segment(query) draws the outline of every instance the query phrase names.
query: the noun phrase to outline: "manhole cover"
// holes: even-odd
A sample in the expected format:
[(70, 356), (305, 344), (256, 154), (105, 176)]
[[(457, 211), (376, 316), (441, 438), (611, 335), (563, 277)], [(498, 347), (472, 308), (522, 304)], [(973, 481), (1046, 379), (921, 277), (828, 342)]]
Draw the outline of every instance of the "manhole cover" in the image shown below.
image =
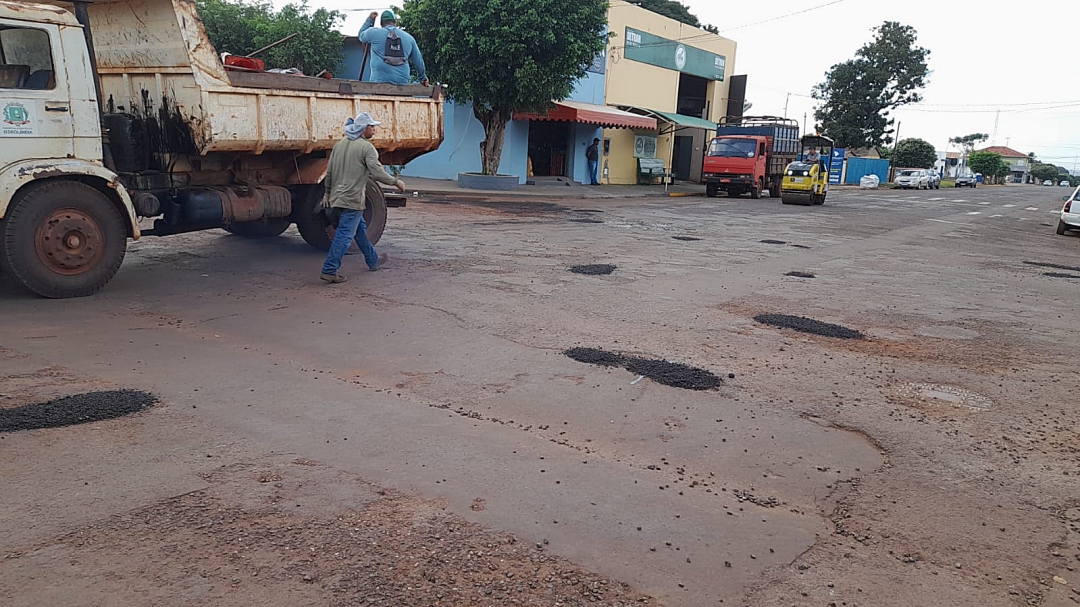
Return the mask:
[(84, 393), (55, 399), (47, 402), (28, 405), (10, 409), (0, 409), (0, 432), (10, 432), (67, 426), (117, 418), (144, 410), (157, 402), (157, 398), (152, 394), (135, 390), (116, 390)]
[(863, 339), (864, 335), (859, 331), (842, 326), (803, 317), (777, 314), (764, 314), (756, 316), (754, 320), (760, 323), (781, 328), (789, 328), (801, 332), (842, 339)]
[(611, 274), (615, 270), (617, 266), (610, 264), (588, 264), (586, 265), (579, 265), (571, 267), (570, 271), (577, 274), (588, 275), (606, 275)]
[(816, 275), (812, 273), (799, 271), (792, 271), (785, 274), (785, 276), (791, 277), (806, 278), (811, 279), (816, 278)]
[(903, 397), (913, 400), (921, 404), (947, 406), (978, 411), (990, 409), (993, 405), (992, 401), (988, 398), (979, 394), (958, 387), (940, 384), (928, 383), (909, 383), (900, 387), (898, 394)]

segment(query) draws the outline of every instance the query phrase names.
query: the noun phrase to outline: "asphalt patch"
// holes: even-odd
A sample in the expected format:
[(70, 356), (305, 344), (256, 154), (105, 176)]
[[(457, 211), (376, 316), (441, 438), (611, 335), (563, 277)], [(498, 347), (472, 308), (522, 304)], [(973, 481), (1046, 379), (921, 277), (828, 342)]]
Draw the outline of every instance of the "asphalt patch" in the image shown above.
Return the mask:
[(841, 339), (861, 339), (865, 337), (861, 332), (839, 325), (819, 321), (803, 317), (777, 314), (763, 314), (754, 317), (754, 320), (760, 323), (781, 328), (789, 328), (801, 332)]
[(816, 275), (812, 273), (799, 271), (792, 271), (785, 274), (785, 276), (803, 278), (807, 278), (811, 279), (816, 278)]
[(1053, 263), (1042, 262), (1024, 261), (1024, 264), (1038, 267), (1071, 271), (1080, 272), (1080, 267), (1064, 265)]
[(768, 239), (758, 241), (763, 244), (778, 245), (782, 245), (787, 244), (787, 242), (778, 240)]
[(570, 222), (590, 224), (601, 224), (605, 222), (599, 219), (589, 218), (573, 218), (569, 219)]
[(812, 248), (810, 247), (805, 245), (797, 244), (792, 244), (791, 246), (795, 248), (803, 249), (808, 250)]
[(1042, 275), (1047, 277), (1054, 278), (1060, 278), (1067, 279), (1080, 280), (1080, 275), (1076, 275), (1060, 273), (1056, 272), (1047, 272)]
[(673, 236), (673, 239), (681, 241), (699, 241), (703, 239), (701, 238), (689, 236)]
[(622, 367), (631, 372), (648, 378), (663, 385), (692, 390), (709, 390), (718, 388), (722, 383), (722, 379), (710, 371), (688, 365), (661, 360), (626, 356), (622, 354), (595, 348), (586, 348), (579, 347), (566, 350), (564, 354), (575, 361), (606, 367)]
[(588, 275), (608, 275), (614, 272), (617, 266), (610, 264), (588, 264), (584, 265), (571, 266), (570, 271), (577, 274)]
[(118, 418), (144, 410), (157, 403), (157, 397), (150, 393), (134, 390), (117, 390), (84, 393), (58, 398), (47, 402), (28, 405), (10, 409), (0, 409), (0, 432), (11, 432), (60, 427)]
[(600, 349), (592, 348), (575, 347), (565, 351), (564, 354), (574, 360), (583, 363), (609, 367), (616, 367), (623, 366), (626, 362), (626, 358), (621, 354)]
[(648, 378), (658, 383), (668, 386), (691, 390), (710, 390), (718, 388), (722, 382), (721, 378), (707, 370), (683, 364), (656, 359), (628, 358), (625, 367), (628, 371)]

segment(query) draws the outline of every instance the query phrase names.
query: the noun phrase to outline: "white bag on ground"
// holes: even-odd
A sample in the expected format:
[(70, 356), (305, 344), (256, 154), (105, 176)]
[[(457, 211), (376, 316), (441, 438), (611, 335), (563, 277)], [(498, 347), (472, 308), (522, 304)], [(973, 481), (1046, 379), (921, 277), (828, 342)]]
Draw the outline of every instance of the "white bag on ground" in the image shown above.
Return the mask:
[(880, 178), (876, 175), (872, 174), (864, 176), (860, 179), (860, 188), (870, 189), (874, 189), (880, 186)]

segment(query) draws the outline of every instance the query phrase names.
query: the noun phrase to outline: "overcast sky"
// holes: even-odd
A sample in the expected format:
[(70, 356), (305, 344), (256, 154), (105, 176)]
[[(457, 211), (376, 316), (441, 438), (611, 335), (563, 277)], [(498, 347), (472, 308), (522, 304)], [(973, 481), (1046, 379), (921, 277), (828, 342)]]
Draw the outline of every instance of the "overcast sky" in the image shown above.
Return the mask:
[[(919, 137), (944, 150), (950, 137), (978, 132), (994, 135), (996, 110), (1001, 109), (994, 142), (1072, 169), (1080, 154), (1080, 79), (1076, 76), (1080, 55), (1080, 0), (1010, 1), (997, 11), (987, 8), (993, 3), (974, 0), (888, 2), (884, 0), (770, 0), (738, 3), (716, 0), (683, 0), (703, 22), (717, 25), (722, 35), (738, 42), (735, 73), (749, 75), (747, 98), (754, 103), (753, 115), (783, 115), (787, 92), (791, 93), (787, 116), (813, 123), (814, 100), (809, 96), (813, 86), (822, 81), (829, 67), (852, 57), (855, 51), (872, 38), (871, 28), (891, 19), (916, 28), (919, 44), (931, 50), (929, 65), (932, 71), (921, 105), (903, 107), (894, 114), (900, 122), (900, 138)], [(312, 0), (310, 5), (350, 10), (344, 31), (354, 32), (375, 3), (361, 9), (348, 0)]]

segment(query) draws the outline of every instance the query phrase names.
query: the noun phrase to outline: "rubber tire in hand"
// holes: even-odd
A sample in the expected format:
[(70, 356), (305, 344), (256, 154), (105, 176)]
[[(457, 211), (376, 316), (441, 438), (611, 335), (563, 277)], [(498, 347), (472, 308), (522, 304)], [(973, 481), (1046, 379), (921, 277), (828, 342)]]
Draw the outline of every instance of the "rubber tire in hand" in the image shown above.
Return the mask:
[[(0, 225), (0, 268), (3, 274), (14, 279), (29, 291), (48, 298), (67, 298), (91, 295), (106, 285), (118, 271), (125, 257), (128, 234), (125, 220), (117, 206), (103, 193), (91, 186), (77, 181), (55, 180), (32, 186), (13, 201)], [(74, 274), (59, 273), (49, 268), (39, 255), (37, 240), (49, 217), (68, 209), (93, 221), (99, 232), (85, 237), (85, 241), (103, 249), (95, 263), (86, 269)]]

